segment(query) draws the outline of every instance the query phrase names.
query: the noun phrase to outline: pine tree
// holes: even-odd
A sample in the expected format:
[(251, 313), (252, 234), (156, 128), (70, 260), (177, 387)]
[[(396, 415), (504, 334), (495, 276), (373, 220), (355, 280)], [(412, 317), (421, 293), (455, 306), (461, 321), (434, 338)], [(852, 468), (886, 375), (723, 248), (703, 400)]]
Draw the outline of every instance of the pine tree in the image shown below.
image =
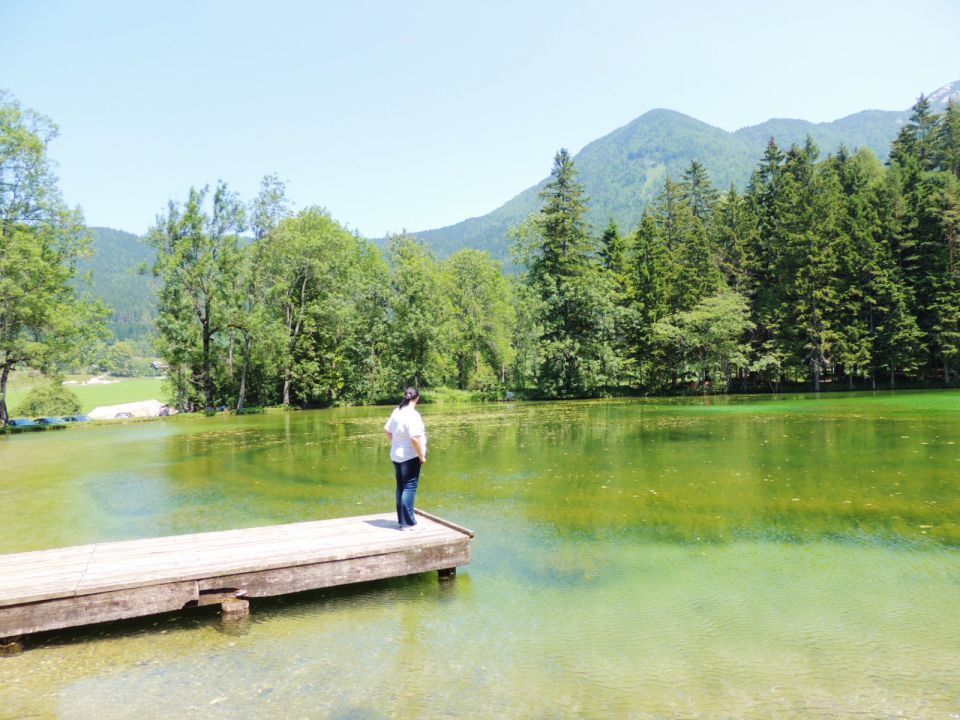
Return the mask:
[(589, 234), (585, 218), (586, 208), (583, 187), (577, 180), (573, 161), (568, 152), (562, 148), (555, 157), (551, 177), (541, 194), (543, 205), (538, 215), (520, 230), (519, 257), (526, 264), (528, 281), (539, 299), (539, 323), (542, 330), (540, 341), (540, 362), (537, 374), (538, 391), (549, 397), (571, 397), (595, 394), (608, 384), (617, 371), (616, 359), (611, 346), (612, 328), (608, 279), (599, 270), (598, 249)]
[(747, 271), (747, 257), (748, 247), (756, 242), (757, 224), (745, 198), (737, 193), (736, 187), (732, 187), (718, 202), (711, 227), (719, 252), (719, 265), (729, 287), (740, 292), (744, 285)]
[(841, 147), (836, 156), (827, 160), (826, 171), (835, 175), (842, 192), (835, 247), (837, 266), (833, 279), (836, 302), (832, 322), (836, 339), (835, 350), (836, 368), (843, 370), (852, 389), (855, 376), (868, 375), (873, 383), (879, 324), (889, 311), (889, 254), (884, 254), (876, 233), (879, 223), (871, 189), (883, 172), (878, 159), (867, 150), (851, 156), (845, 147)]
[(911, 117), (901, 130), (891, 149), (890, 160), (906, 168), (909, 167), (916, 172), (934, 170), (940, 158), (937, 149), (938, 133), (941, 120), (940, 116), (931, 112), (929, 99), (921, 95), (911, 110)]
[(666, 270), (668, 277), (666, 288), (668, 310), (672, 312), (691, 309), (703, 298), (714, 293), (722, 280), (719, 263), (719, 252), (709, 235), (704, 221), (695, 215), (687, 194), (687, 187), (682, 183), (675, 183), (667, 177), (663, 189), (654, 202), (652, 215), (657, 227), (657, 233), (668, 250), (669, 263)]
[(960, 180), (960, 107), (952, 99), (948, 104), (946, 111), (942, 116), (936, 144), (937, 164), (939, 168), (950, 173)]
[(704, 166), (695, 159), (683, 175), (683, 181), (681, 185), (685, 199), (689, 205), (693, 215), (705, 224), (709, 222), (719, 200), (719, 194), (714, 187)]
[(902, 193), (902, 174), (898, 166), (892, 165), (873, 188), (872, 203), (878, 220), (874, 231), (878, 241), (878, 252), (883, 266), (890, 268), (880, 290), (884, 312), (876, 321), (875, 355), (878, 367), (888, 372), (890, 389), (894, 388), (896, 372), (916, 373), (926, 355), (924, 334), (917, 323), (913, 287), (906, 279), (908, 250), (912, 242), (908, 234), (909, 222), (906, 203)]
[(785, 156), (772, 139), (763, 160), (751, 180), (749, 196), (758, 224), (757, 237), (748, 249), (748, 281), (745, 286), (753, 308), (757, 329), (753, 344), (758, 363), (769, 365), (784, 362), (799, 374), (804, 365), (809, 367), (814, 389), (819, 391), (822, 372), (828, 362), (833, 338), (830, 321), (835, 300), (832, 284), (835, 262), (835, 240), (839, 190), (835, 177), (820, 171), (816, 163), (819, 150), (809, 138), (803, 147), (793, 146)]
[(948, 113), (945, 117), (929, 113), (929, 101), (921, 96), (908, 122), (894, 143), (891, 159), (891, 173), (898, 185), (903, 221), (898, 240), (898, 257), (919, 328), (923, 333), (927, 352), (926, 365), (931, 369), (938, 367), (945, 382), (952, 382), (960, 355), (960, 298), (957, 274), (957, 231), (958, 179), (951, 166), (955, 151), (956, 118)]
[(749, 213), (753, 219), (755, 231), (746, 238), (743, 255), (742, 288), (751, 305), (751, 317), (755, 324), (752, 339), (753, 370), (764, 379), (778, 385), (782, 375), (783, 353), (778, 342), (778, 313), (784, 273), (780, 265), (784, 245), (783, 238), (782, 219), (786, 211), (784, 184), (784, 154), (772, 137), (760, 163), (752, 175), (746, 196)]
[(663, 380), (663, 359), (658, 353), (652, 334), (653, 325), (667, 313), (666, 290), (668, 263), (668, 251), (660, 235), (656, 221), (650, 212), (645, 212), (631, 238), (628, 267), (627, 304), (629, 311), (627, 350), (638, 383), (643, 386), (652, 386)]
[(600, 238), (600, 247), (599, 256), (602, 266), (606, 272), (610, 273), (615, 277), (618, 287), (622, 287), (623, 276), (626, 271), (627, 255), (627, 240), (621, 233), (616, 222), (612, 218)]
[(786, 170), (791, 180), (791, 205), (787, 220), (788, 263), (784, 266), (793, 273), (794, 282), (790, 290), (791, 298), (782, 306), (783, 328), (789, 327), (797, 352), (805, 353), (801, 361), (810, 366), (814, 390), (820, 391), (821, 373), (829, 361), (834, 335), (830, 320), (836, 299), (831, 279), (835, 274), (836, 226), (840, 203), (840, 191), (836, 176), (817, 167), (816, 162), (819, 150), (809, 137), (803, 148), (794, 146), (787, 155)]
[(629, 299), (629, 245), (628, 238), (621, 234), (616, 222), (611, 219), (600, 238), (599, 258), (604, 280), (611, 292), (610, 299), (612, 323), (611, 351), (615, 357), (620, 376), (609, 378), (613, 384), (620, 385), (634, 371), (629, 349), (631, 330), (633, 319)]

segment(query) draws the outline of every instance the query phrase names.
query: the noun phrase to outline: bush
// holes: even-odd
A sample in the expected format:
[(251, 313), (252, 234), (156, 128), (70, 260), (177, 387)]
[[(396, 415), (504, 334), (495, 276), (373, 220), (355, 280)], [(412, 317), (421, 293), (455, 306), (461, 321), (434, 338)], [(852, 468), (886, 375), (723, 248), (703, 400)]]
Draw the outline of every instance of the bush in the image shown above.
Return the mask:
[(442, 386), (437, 386), (421, 390), (422, 400), (425, 404), (446, 404), (473, 403), (504, 399), (507, 391), (501, 389), (483, 390), (478, 389), (464, 390)]
[(52, 381), (33, 388), (19, 404), (16, 410), (16, 415), (28, 417), (75, 415), (80, 414), (82, 407), (81, 402), (77, 395), (57, 381)]

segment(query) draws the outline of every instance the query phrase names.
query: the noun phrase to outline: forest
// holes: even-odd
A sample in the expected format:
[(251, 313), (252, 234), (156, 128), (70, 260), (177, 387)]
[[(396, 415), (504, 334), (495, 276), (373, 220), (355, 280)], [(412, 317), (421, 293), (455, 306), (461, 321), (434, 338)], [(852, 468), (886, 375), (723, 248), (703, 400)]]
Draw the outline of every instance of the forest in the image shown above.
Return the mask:
[[(936, 115), (922, 96), (894, 143), (886, 166), (867, 148), (821, 157), (812, 141), (783, 150), (771, 139), (744, 192), (717, 190), (697, 161), (678, 180), (668, 179), (635, 228), (624, 230), (612, 223), (597, 233), (584, 219), (589, 205), (569, 152), (558, 152), (538, 210), (512, 231), (515, 262), (523, 271), (509, 274), (485, 252), (465, 249), (441, 261), (413, 236), (390, 237), (385, 251), (348, 231), (319, 208), (288, 213), (281, 181), (267, 177), (256, 200), (246, 206), (225, 187), (191, 191), (185, 203), (173, 203), (149, 236), (159, 256), (153, 271), (161, 282), (158, 334), (183, 406), (370, 403), (393, 397), (402, 385), (461, 388), (497, 397), (512, 392), (539, 398), (595, 397), (617, 393), (774, 390), (800, 385), (813, 389), (894, 387), (907, 384), (956, 384), (960, 349), (960, 280), (957, 245), (960, 228), (960, 110), (954, 105)], [(243, 232), (253, 232), (253, 243), (241, 243)]]
[[(744, 190), (715, 188), (702, 164), (694, 161), (679, 178), (668, 178), (633, 228), (592, 228), (586, 220), (589, 203), (569, 152), (558, 151), (538, 210), (511, 230), (514, 273), (484, 251), (465, 249), (441, 260), (412, 235), (391, 236), (383, 247), (348, 230), (319, 206), (292, 212), (278, 177), (265, 177), (257, 197), (246, 203), (225, 185), (190, 189), (183, 201), (171, 201), (147, 235), (157, 257), (149, 270), (159, 283), (156, 340), (181, 410), (283, 405), (318, 406), (387, 402), (409, 383), (426, 390), (454, 387), (487, 397), (578, 398), (617, 394), (889, 388), (957, 384), (960, 357), (960, 111), (954, 103), (937, 115), (921, 95), (883, 164), (870, 149), (840, 150), (823, 158), (812, 140), (783, 149), (772, 138)], [(18, 346), (18, 363), (32, 360), (23, 333), (8, 323), (2, 329), (4, 373)], [(33, 233), (30, 220), (3, 218), (4, 245), (0, 266), (14, 267), (8, 239)], [(75, 216), (63, 217), (64, 233), (75, 240), (64, 257), (75, 265), (80, 243)], [(97, 308), (88, 303), (72, 338), (91, 335)]]

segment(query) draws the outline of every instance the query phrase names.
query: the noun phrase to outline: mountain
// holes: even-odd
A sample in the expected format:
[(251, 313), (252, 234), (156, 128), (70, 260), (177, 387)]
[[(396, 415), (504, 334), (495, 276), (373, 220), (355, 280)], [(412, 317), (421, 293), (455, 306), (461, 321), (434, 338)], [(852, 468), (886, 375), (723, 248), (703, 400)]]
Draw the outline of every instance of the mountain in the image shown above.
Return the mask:
[[(644, 204), (658, 192), (666, 176), (679, 178), (692, 159), (697, 159), (705, 165), (718, 185), (724, 188), (748, 175), (754, 163), (749, 145), (735, 135), (671, 110), (659, 109), (650, 111), (623, 127), (587, 145), (575, 157), (579, 180), (585, 185), (590, 202), (589, 220), (597, 227), (605, 226), (611, 216), (624, 228), (632, 226), (639, 218)], [(548, 180), (544, 180), (524, 191), (490, 214), (443, 228), (413, 233), (443, 257), (465, 247), (487, 249), (496, 257), (507, 258), (507, 231), (540, 207), (539, 193)]]
[(92, 254), (78, 262), (79, 289), (105, 301), (114, 311), (108, 323), (118, 341), (145, 337), (153, 332), (153, 322), (156, 315), (156, 288), (154, 279), (148, 274), (142, 276), (138, 270), (144, 263), (148, 266), (153, 262), (155, 251), (137, 236), (123, 231), (100, 227), (90, 227), (92, 238), (91, 246)]
[[(805, 142), (808, 135), (815, 139), (823, 154), (834, 151), (841, 145), (871, 148), (880, 158), (886, 158), (892, 141), (911, 112), (866, 110), (832, 122), (816, 123), (793, 119), (773, 119), (731, 133), (670, 110), (656, 108), (584, 147), (575, 157), (580, 180), (586, 186), (591, 208), (587, 218), (599, 232), (613, 217), (624, 231), (631, 229), (640, 218), (644, 206), (657, 195), (666, 176), (679, 179), (694, 159), (704, 164), (717, 188), (744, 187), (772, 136), (783, 147)], [(140, 338), (150, 334), (155, 313), (155, 281), (151, 276), (138, 274), (138, 267), (153, 262), (154, 250), (135, 235), (114, 229), (93, 227), (93, 255), (79, 264), (81, 272), (92, 271), (92, 284), (80, 284), (115, 309), (111, 325), (118, 339)], [(446, 227), (414, 233), (443, 258), (465, 247), (489, 250), (493, 256), (509, 261), (509, 230), (540, 207), (539, 193), (546, 182), (546, 178), (487, 214)], [(960, 80), (929, 94), (933, 111), (942, 112), (950, 99), (960, 103)]]
[(909, 118), (910, 112), (867, 110), (827, 123), (811, 123), (803, 120), (773, 119), (758, 125), (738, 130), (735, 134), (747, 142), (753, 150), (760, 149), (754, 156), (753, 165), (757, 164), (770, 138), (775, 138), (781, 147), (787, 148), (794, 144), (803, 144), (808, 136), (812, 136), (823, 154), (836, 151), (843, 144), (849, 149), (868, 147), (883, 160), (888, 156), (891, 143), (895, 138), (902, 124)]
[(950, 101), (960, 104), (960, 80), (959, 80), (942, 87), (929, 95), (928, 98), (931, 103), (931, 109), (935, 112), (943, 112)]
[[(810, 135), (824, 154), (835, 152), (843, 144), (849, 149), (868, 147), (884, 160), (902, 124), (909, 118), (910, 110), (898, 111), (866, 110), (832, 122), (816, 123), (793, 119), (774, 119), (730, 133), (672, 110), (651, 110), (630, 123), (587, 145), (573, 158), (590, 202), (589, 221), (599, 231), (613, 218), (624, 231), (636, 225), (645, 206), (657, 195), (666, 176), (679, 180), (692, 161), (697, 159), (707, 170), (715, 186), (722, 191), (734, 185), (743, 190), (772, 136), (782, 148), (804, 143)], [(509, 230), (540, 207), (539, 193), (548, 179), (544, 179), (485, 216), (468, 219), (451, 226), (413, 233), (443, 258), (465, 247), (484, 249), (502, 260), (509, 260)], [(934, 112), (942, 112), (949, 99), (960, 100), (960, 80), (929, 95)]]

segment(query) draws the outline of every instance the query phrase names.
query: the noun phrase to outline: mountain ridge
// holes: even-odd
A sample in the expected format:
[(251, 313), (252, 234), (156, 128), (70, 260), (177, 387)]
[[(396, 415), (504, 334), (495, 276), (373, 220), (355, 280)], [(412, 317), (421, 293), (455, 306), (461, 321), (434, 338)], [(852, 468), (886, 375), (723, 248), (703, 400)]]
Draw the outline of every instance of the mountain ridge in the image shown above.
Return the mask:
[[(586, 145), (573, 157), (590, 203), (588, 219), (598, 232), (612, 217), (624, 231), (630, 231), (640, 217), (644, 206), (657, 195), (667, 175), (679, 179), (694, 159), (704, 165), (717, 189), (725, 191), (732, 185), (743, 186), (759, 162), (771, 135), (784, 147), (804, 142), (809, 134), (826, 154), (843, 144), (850, 148), (869, 147), (883, 159), (888, 155), (890, 144), (911, 111), (863, 110), (832, 121), (818, 123), (792, 118), (774, 118), (730, 132), (669, 108), (656, 107)], [(152, 249), (133, 233), (102, 227), (92, 227), (94, 256), (80, 263), (81, 271), (93, 271), (95, 285), (81, 284), (86, 290), (105, 299), (117, 309), (111, 324), (119, 338), (138, 336), (148, 332), (156, 309), (152, 279), (137, 275), (135, 267), (152, 259)], [(464, 248), (486, 249), (509, 265), (509, 229), (540, 208), (539, 193), (549, 178), (543, 178), (490, 212), (446, 226), (411, 233), (431, 247), (440, 258)], [(927, 95), (935, 112), (944, 110), (949, 100), (960, 101), (960, 80)]]
[[(796, 118), (774, 118), (730, 132), (677, 111), (659, 107), (648, 110), (635, 119), (584, 146), (573, 158), (591, 204), (587, 219), (597, 229), (613, 219), (624, 230), (631, 230), (668, 175), (678, 179), (694, 159), (704, 165), (715, 186), (723, 192), (733, 185), (743, 189), (772, 136), (782, 148), (805, 142), (810, 135), (824, 154), (835, 152), (842, 145), (852, 149), (868, 147), (884, 161), (903, 123), (908, 120), (911, 110), (894, 111), (873, 109), (858, 111), (835, 120), (816, 123)], [(449, 225), (411, 232), (443, 258), (465, 247), (484, 249), (501, 260), (509, 260), (508, 230), (540, 207), (538, 195), (549, 178), (543, 178), (490, 212)], [(927, 96), (935, 113), (943, 111), (949, 100), (960, 101), (960, 80), (944, 86)]]

